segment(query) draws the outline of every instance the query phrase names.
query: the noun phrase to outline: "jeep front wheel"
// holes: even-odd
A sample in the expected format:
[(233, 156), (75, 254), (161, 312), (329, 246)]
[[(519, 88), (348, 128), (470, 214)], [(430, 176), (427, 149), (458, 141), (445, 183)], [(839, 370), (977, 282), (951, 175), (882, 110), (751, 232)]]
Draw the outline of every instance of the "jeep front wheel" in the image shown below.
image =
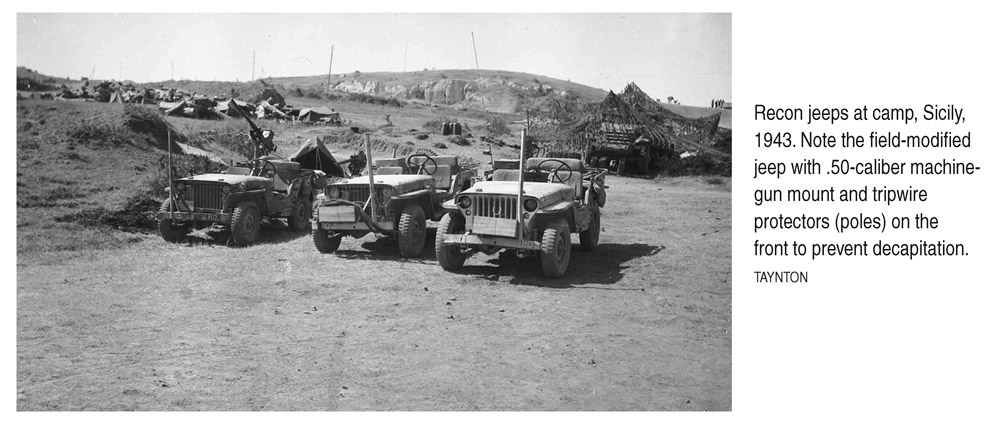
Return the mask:
[(570, 230), (568, 224), (564, 219), (558, 218), (550, 222), (544, 231), (542, 239), (541, 262), (544, 276), (551, 278), (559, 278), (565, 274), (570, 260), (571, 246)]
[(259, 210), (256, 204), (251, 202), (243, 202), (238, 205), (233, 212), (232, 216), (231, 227), (232, 237), (235, 243), (240, 246), (246, 246), (255, 243), (259, 235), (261, 222)]
[(320, 252), (326, 254), (335, 252), (339, 247), (341, 243), (342, 235), (336, 235), (330, 236), (330, 231), (320, 228), (315, 229), (313, 233), (313, 239), (316, 249)]
[(408, 258), (420, 257), (424, 251), (426, 230), (425, 214), (421, 207), (412, 203), (404, 209), (400, 217), (398, 226), (399, 234), (398, 238), (399, 248), (402, 256)]
[(600, 210), (596, 207), (589, 207), (591, 210), (591, 219), (587, 230), (580, 232), (579, 236), (581, 248), (582, 251), (591, 251), (595, 250), (599, 242), (600, 230)]
[(435, 242), (435, 251), (439, 265), (445, 270), (450, 271), (454, 271), (462, 268), (467, 257), (467, 253), (461, 252), (460, 246), (456, 245), (448, 245), (444, 244), (443, 234), (455, 234), (463, 232), (465, 221), (462, 215), (453, 213), (447, 213), (441, 219), (438, 225)]
[[(183, 223), (174, 223), (174, 221), (167, 218), (160, 218), (158, 221), (159, 230), (162, 238), (168, 242), (175, 243), (179, 242), (185, 239), (189, 229), (187, 225)], [(170, 211), (171, 199), (166, 199), (161, 205), (159, 212), (161, 213)]]
[(310, 211), (309, 202), (303, 199), (294, 202), (291, 216), (287, 218), (289, 229), (295, 232), (299, 232), (304, 231), (310, 228)]

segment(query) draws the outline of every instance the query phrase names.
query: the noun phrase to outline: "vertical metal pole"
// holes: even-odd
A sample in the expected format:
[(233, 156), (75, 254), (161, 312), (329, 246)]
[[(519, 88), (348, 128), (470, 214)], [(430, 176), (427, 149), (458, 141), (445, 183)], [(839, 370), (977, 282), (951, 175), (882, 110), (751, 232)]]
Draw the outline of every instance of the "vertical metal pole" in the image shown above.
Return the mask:
[(169, 205), (170, 218), (171, 222), (173, 219), (173, 210), (176, 205), (174, 195), (174, 184), (172, 166), (172, 151), (171, 132), (167, 128), (168, 148), (168, 169), (169, 189), (170, 195), (169, 193), (170, 207)]
[[(476, 48), (476, 40), (472, 31), (472, 42), (474, 50), (475, 59), (475, 63), (477, 75), (477, 79), (481, 79), (478, 58)], [(482, 89), (481, 99), (482, 105), (482, 111), (486, 111), (486, 107), (483, 93)]]
[(331, 48), (330, 55), (330, 61), (328, 74), (327, 85), (326, 93), (330, 92), (331, 73), (333, 60), (334, 52), (334, 43)]
[(404, 58), (403, 65), (403, 74), (407, 73), (406, 72), (407, 62), (407, 54), (408, 46), (408, 42), (406, 39), (405, 48)]
[(372, 219), (376, 224), (377, 202), (378, 196), (375, 189), (373, 169), (372, 168), (372, 161), (370, 141), (370, 137), (368, 133), (365, 135), (366, 167), (369, 178), (369, 186), (371, 210), (370, 214)]
[(519, 174), (519, 180), (517, 198), (517, 232), (519, 241), (523, 240), (524, 223), (523, 214), (523, 196), (525, 155), (526, 132), (524, 128), (521, 132)]
[(480, 79), (480, 75), (478, 58), (476, 48), (476, 40), (475, 40), (473, 32), (471, 33), (472, 37), (472, 42), (474, 50), (475, 60), (475, 64), (477, 71), (477, 78)]

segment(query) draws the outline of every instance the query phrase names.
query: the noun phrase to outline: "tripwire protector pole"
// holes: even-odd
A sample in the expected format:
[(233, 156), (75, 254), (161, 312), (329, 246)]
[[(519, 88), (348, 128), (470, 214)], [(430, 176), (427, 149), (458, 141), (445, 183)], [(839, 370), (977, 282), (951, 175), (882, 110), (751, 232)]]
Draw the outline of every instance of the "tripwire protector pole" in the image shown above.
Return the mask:
[(521, 133), (519, 173), (519, 180), (517, 194), (517, 231), (518, 239), (521, 243), (523, 239), (524, 224), (523, 213), (523, 198), (525, 154), (526, 131), (524, 128)]
[(370, 139), (369, 133), (364, 134), (365, 140), (366, 164), (366, 168), (369, 178), (369, 188), (370, 196), (369, 201), (371, 205), (370, 212), (371, 218), (376, 224), (377, 202), (377, 196), (375, 188), (374, 176), (372, 166), (372, 161)]
[(174, 216), (173, 215), (173, 211), (174, 207), (176, 207), (174, 195), (174, 181), (173, 176), (172, 153), (172, 149), (171, 134), (170, 130), (167, 130), (168, 146), (168, 167), (169, 189), (169, 194), (170, 206), (169, 204), (170, 220), (172, 221)]

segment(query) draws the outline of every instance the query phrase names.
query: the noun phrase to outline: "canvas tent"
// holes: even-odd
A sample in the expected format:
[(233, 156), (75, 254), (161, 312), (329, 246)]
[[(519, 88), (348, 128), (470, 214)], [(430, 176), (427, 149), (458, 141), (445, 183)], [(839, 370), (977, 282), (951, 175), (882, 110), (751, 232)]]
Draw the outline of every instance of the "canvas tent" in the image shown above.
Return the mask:
[(331, 176), (340, 177), (346, 177), (346, 173), (341, 166), (337, 165), (337, 161), (323, 143), (316, 138), (306, 140), (296, 152), (289, 157), (289, 160), (300, 163), (304, 169), (320, 170)]
[(322, 121), (334, 123), (337, 123), (339, 117), (338, 113), (327, 107), (321, 106), (322, 107), (310, 108), (305, 108), (301, 109), (298, 115), (298, 120), (305, 122), (318, 122)]

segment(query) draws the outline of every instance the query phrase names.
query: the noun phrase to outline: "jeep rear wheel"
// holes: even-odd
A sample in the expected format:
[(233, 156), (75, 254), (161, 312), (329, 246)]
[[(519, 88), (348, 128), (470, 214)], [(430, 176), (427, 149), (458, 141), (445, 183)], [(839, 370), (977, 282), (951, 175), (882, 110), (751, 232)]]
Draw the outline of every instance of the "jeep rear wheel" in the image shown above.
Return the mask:
[(330, 237), (330, 232), (321, 228), (316, 228), (313, 233), (313, 239), (315, 247), (320, 252), (326, 254), (335, 252), (340, 247), (342, 236), (340, 235), (334, 235)]
[(288, 218), (288, 226), (290, 230), (297, 232), (305, 231), (310, 228), (310, 213), (309, 202), (302, 199), (294, 202), (292, 213)]
[[(185, 223), (174, 223), (174, 221), (167, 218), (162, 218), (158, 220), (159, 230), (162, 238), (168, 242), (175, 243), (182, 241), (186, 238), (189, 228)], [(166, 199), (161, 205), (159, 212), (170, 212), (171, 199)]]
[(233, 212), (232, 216), (232, 220), (230, 225), (233, 239), (236, 244), (240, 246), (246, 246), (255, 243), (259, 235), (261, 222), (259, 210), (256, 204), (251, 202), (243, 202), (238, 205)]
[(590, 207), (591, 211), (591, 219), (587, 230), (580, 232), (579, 236), (580, 240), (581, 250), (586, 251), (591, 251), (595, 250), (599, 242), (600, 230), (600, 210), (596, 207)]
[(450, 271), (458, 270), (462, 268), (467, 257), (467, 253), (461, 252), (460, 246), (456, 245), (447, 245), (443, 243), (443, 234), (456, 234), (464, 231), (465, 220), (462, 215), (455, 213), (447, 213), (441, 219), (438, 225), (435, 242), (435, 251), (439, 265), (445, 270)]
[(541, 256), (541, 262), (544, 276), (551, 278), (559, 278), (565, 274), (570, 260), (571, 246), (570, 230), (568, 224), (564, 219), (559, 218), (551, 221), (543, 232)]
[(403, 257), (412, 258), (421, 256), (424, 251), (426, 230), (426, 221), (424, 212), (420, 206), (411, 204), (404, 209), (400, 217), (398, 226), (399, 234), (398, 240), (400, 252)]

